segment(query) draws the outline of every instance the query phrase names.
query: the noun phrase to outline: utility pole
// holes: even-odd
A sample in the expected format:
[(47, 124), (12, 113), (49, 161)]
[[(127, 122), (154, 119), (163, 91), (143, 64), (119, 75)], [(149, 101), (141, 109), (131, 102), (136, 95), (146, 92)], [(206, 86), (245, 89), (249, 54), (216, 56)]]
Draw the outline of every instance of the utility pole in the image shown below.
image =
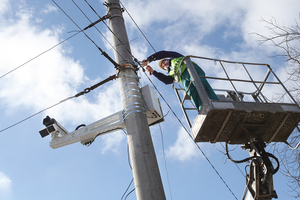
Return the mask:
[(134, 180), (137, 199), (140, 200), (166, 200), (165, 195), (159, 170), (150, 132), (146, 116), (144, 113), (144, 102), (141, 93), (136, 72), (133, 67), (133, 60), (131, 54), (130, 47), (125, 27), (125, 25), (119, 0), (107, 0), (107, 8), (110, 21), (110, 26), (112, 30), (113, 43), (115, 50), (114, 54), (115, 56), (115, 61), (122, 66), (118, 75), (121, 96), (127, 133), (127, 138), (128, 142)]

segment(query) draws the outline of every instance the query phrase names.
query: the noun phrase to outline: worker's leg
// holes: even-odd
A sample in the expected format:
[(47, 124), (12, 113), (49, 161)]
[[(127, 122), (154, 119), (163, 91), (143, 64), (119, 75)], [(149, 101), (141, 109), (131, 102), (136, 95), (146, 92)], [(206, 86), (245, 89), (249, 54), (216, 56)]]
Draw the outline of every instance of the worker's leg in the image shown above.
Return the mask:
[[(195, 105), (200, 111), (202, 104), (202, 103), (201, 99), (194, 85), (194, 82), (190, 87), (190, 88), (187, 93), (191, 98)], [(218, 99), (215, 93), (205, 78), (200, 78), (201, 81), (210, 99), (218, 100)], [(191, 78), (187, 70), (186, 70), (182, 73), (181, 78), (182, 76), (182, 83), (185, 89), (187, 90), (191, 80)], [(205, 76), (205, 74), (204, 72), (198, 65), (194, 64), (196, 70), (199, 76)]]
[[(210, 99), (217, 100), (218, 100), (218, 98), (212, 88), (208, 82), (205, 78), (200, 78), (201, 81)], [(199, 76), (205, 76), (205, 74), (203, 70), (197, 65), (194, 63), (195, 68)]]
[(191, 79), (189, 74), (187, 70), (186, 70), (182, 73), (181, 77), (182, 79), (182, 83), (184, 87), (184, 88), (187, 92), (187, 93), (191, 98), (194, 104), (199, 111), (202, 105), (202, 102), (199, 95), (198, 94), (198, 93), (193, 83), (191, 85), (188, 91), (187, 90), (189, 86), (190, 82), (190, 78)]

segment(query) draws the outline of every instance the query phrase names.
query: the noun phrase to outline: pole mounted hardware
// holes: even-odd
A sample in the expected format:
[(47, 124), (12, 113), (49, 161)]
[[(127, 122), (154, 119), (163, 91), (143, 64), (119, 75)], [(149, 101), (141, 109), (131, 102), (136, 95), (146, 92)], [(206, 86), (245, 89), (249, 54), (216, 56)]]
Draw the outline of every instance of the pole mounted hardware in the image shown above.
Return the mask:
[(52, 139), (50, 145), (53, 149), (69, 145), (80, 141), (84, 145), (89, 145), (94, 141), (96, 137), (119, 130), (127, 128), (126, 127), (124, 120), (133, 113), (140, 112), (144, 113), (147, 117), (148, 125), (151, 126), (164, 121), (164, 120), (159, 100), (154, 92), (148, 84), (141, 89), (142, 96), (144, 100), (144, 104), (133, 104), (129, 105), (121, 111), (118, 112), (99, 120), (88, 125), (81, 125), (77, 127), (75, 131), (69, 132), (60, 124), (55, 119), (48, 116), (43, 120), (43, 124), (47, 127), (39, 131), (42, 137), (46, 137), (47, 135), (51, 135)]
[(98, 87), (108, 82), (117, 78), (118, 78), (117, 75), (113, 75), (104, 80), (90, 87), (85, 89), (81, 92), (75, 95), (75, 97), (79, 97), (80, 96), (88, 93), (92, 90), (93, 90)]

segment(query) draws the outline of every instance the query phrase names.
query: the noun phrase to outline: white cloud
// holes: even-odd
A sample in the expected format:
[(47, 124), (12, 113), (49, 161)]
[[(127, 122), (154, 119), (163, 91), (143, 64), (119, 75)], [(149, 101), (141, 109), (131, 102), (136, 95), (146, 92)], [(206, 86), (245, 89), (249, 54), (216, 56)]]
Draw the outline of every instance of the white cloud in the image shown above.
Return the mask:
[[(182, 52), (183, 46), (188, 46), (192, 44), (195, 46), (202, 46), (206, 39), (205, 35), (213, 38), (215, 31), (222, 32), (222, 35), (217, 35), (216, 42), (222, 38), (229, 41), (239, 38), (239, 48), (245, 52), (249, 49), (253, 49), (258, 52), (258, 48), (257, 36), (249, 33), (257, 32), (268, 35), (269, 33), (265, 26), (266, 24), (260, 22), (261, 18), (268, 20), (274, 17), (279, 22), (286, 25), (290, 25), (295, 23), (295, 19), (299, 17), (299, 10), (297, 9), (300, 5), (300, 1), (291, 0), (287, 1), (275, 1), (269, 0), (263, 1), (255, 0), (248, 2), (234, 0), (230, 1), (223, 0), (211, 1), (207, 0), (199, 1), (188, 0), (184, 2), (177, 0), (171, 0), (161, 1), (155, 0), (146, 2), (139, 0), (129, 1), (125, 0), (123, 3), (138, 25), (147, 33), (148, 37), (159, 38), (163, 39), (163, 48)], [(124, 14), (127, 23), (131, 25), (126, 28), (132, 29), (136, 29), (135, 25), (125, 12)], [(269, 46), (260, 47), (267, 53), (275, 50)], [(232, 44), (228, 44), (227, 48), (222, 49), (230, 49)], [(152, 40), (152, 44), (157, 41)], [(150, 28), (155, 26), (155, 29)]]
[(11, 179), (4, 174), (5, 173), (0, 172), (0, 196), (5, 195), (6, 195), (11, 192), (11, 187), (12, 183)]
[[(246, 16), (244, 21), (242, 27), (244, 38), (248, 46), (256, 48), (258, 43), (256, 41), (258, 37), (250, 33), (256, 32), (264, 35), (268, 36), (270, 33), (266, 26), (268, 24), (260, 22), (262, 18), (268, 21), (274, 18), (280, 24), (284, 24), (288, 26), (295, 24), (295, 19), (298, 19), (300, 2), (295, 0), (281, 1), (278, 0), (274, 1), (262, 1), (256, 0), (247, 3), (248, 5)], [(274, 51), (274, 48), (269, 48), (265, 47), (264, 50)]]
[(173, 146), (169, 147), (166, 152), (166, 154), (167, 156), (176, 160), (182, 161), (186, 161), (198, 156), (199, 156), (199, 152), (195, 144), (186, 131), (182, 128), (179, 129), (177, 139)]
[(47, 4), (43, 10), (41, 10), (42, 13), (47, 14), (51, 12), (54, 12), (58, 10), (58, 8), (53, 6), (54, 5), (48, 4)]
[(103, 154), (109, 151), (116, 153), (118, 152), (118, 148), (123, 140), (124, 138), (125, 140), (125, 135), (122, 131), (118, 131), (118, 132), (109, 133), (108, 135), (102, 136), (103, 137), (104, 145), (101, 150), (102, 155)]
[(8, 5), (8, 0), (1, 0), (0, 3), (0, 14), (3, 13), (8, 10), (8, 6), (7, 3)]
[[(84, 68), (79, 61), (73, 59), (70, 55), (71, 50), (60, 45), (43, 55), (35, 59), (8, 75), (0, 79), (0, 102), (1, 110), (7, 114), (14, 115), (22, 113), (24, 115), (28, 116), (55, 104), (62, 100), (72, 96), (102, 80), (89, 80), (85, 74)], [(54, 29), (42, 29), (37, 25), (31, 12), (25, 12), (26, 8), (19, 15), (19, 19), (6, 19), (6, 23), (1, 23), (0, 36), (1, 45), (0, 48), (0, 75), (4, 74), (59, 43), (63, 27), (56, 26)], [(88, 124), (121, 110), (119, 89), (118, 91), (118, 80), (114, 83), (103, 86), (99, 89), (98, 88), (91, 93), (72, 100), (67, 101), (62, 104), (47, 111), (44, 115), (49, 115), (57, 120), (63, 125), (68, 127), (83, 123)], [(106, 151), (114, 144), (108, 140)]]

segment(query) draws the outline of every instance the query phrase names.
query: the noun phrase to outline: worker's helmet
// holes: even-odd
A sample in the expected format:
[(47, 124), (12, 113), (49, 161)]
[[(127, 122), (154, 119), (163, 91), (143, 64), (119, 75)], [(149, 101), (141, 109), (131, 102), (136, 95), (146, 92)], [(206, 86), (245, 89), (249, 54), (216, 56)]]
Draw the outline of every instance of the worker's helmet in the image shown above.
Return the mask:
[(163, 70), (166, 70), (167, 72), (167, 69), (165, 69), (162, 67), (162, 63), (166, 60), (169, 60), (167, 59), (161, 59), (158, 63), (158, 67)]

